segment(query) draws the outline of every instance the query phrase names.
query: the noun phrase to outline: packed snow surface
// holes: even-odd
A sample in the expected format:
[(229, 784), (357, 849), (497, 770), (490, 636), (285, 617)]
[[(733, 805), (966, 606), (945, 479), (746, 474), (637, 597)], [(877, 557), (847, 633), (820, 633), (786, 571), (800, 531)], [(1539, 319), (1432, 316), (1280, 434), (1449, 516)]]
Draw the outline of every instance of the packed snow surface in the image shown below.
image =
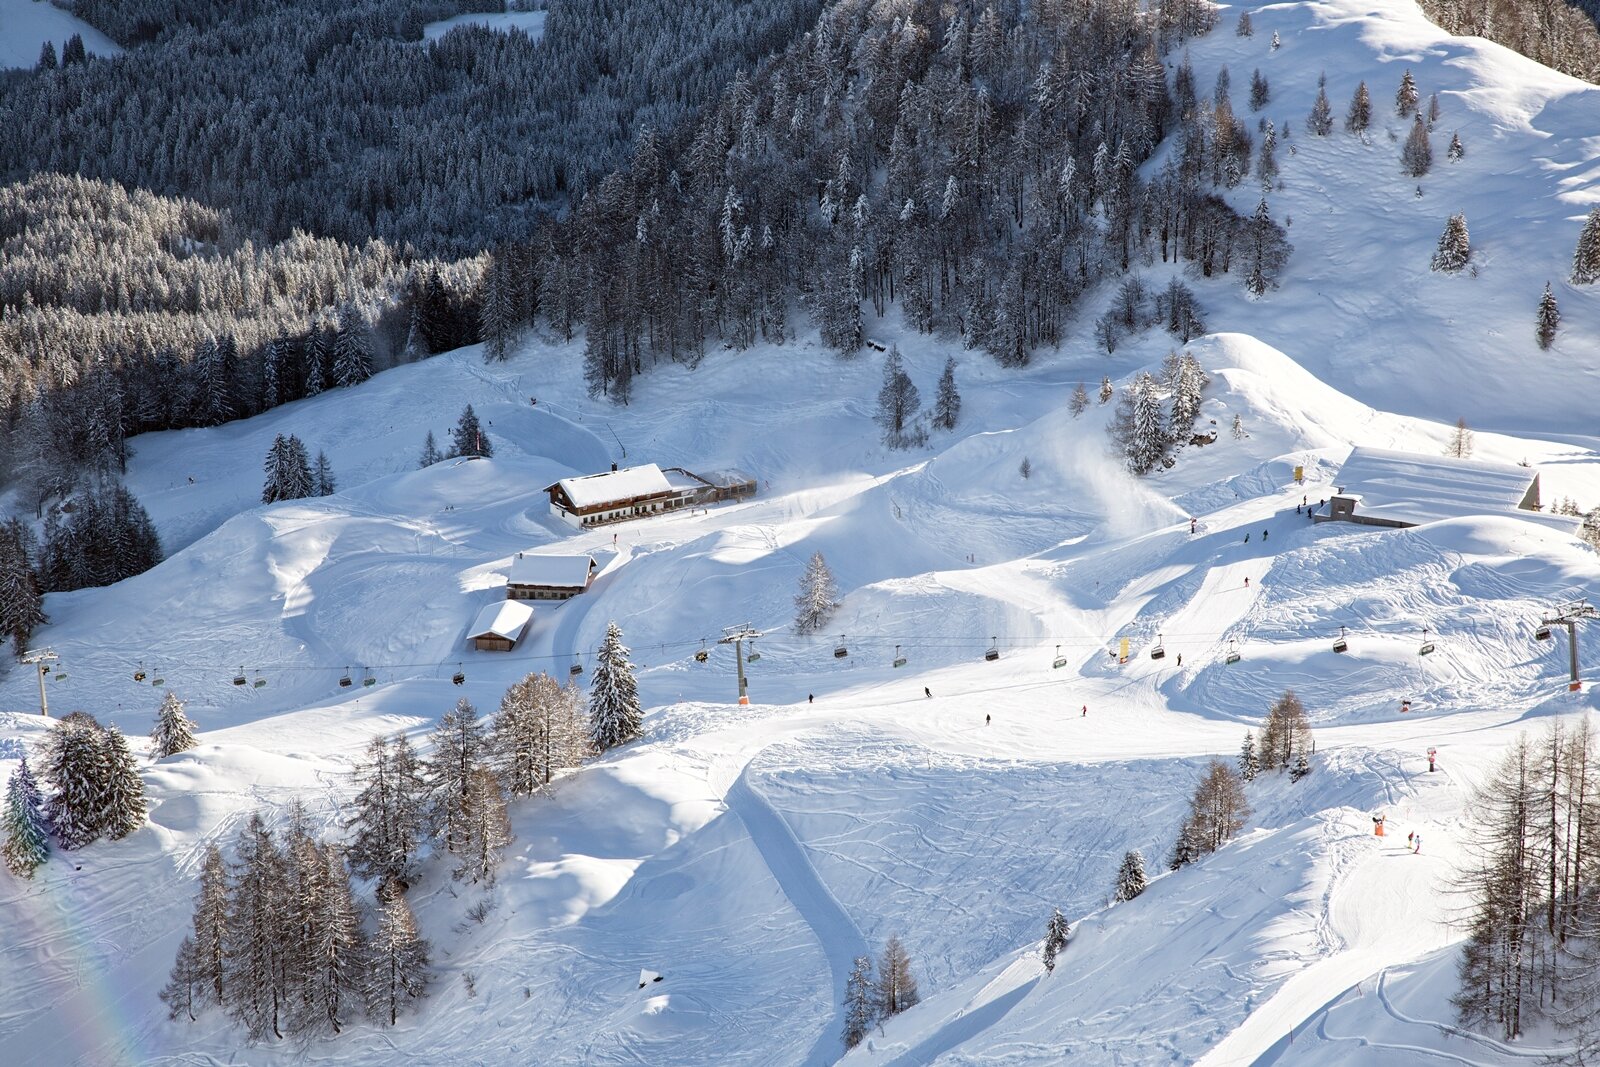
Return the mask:
[[(531, 338), (503, 365), (462, 349), (227, 426), (140, 437), (127, 478), (165, 538), (167, 561), (114, 587), (50, 596), (38, 642), (58, 651), (67, 677), (47, 682), (53, 712), (82, 708), (142, 735), (162, 694), (132, 677), (141, 668), (189, 701), (201, 747), (144, 766), (151, 823), (124, 840), (54, 857), (31, 883), (0, 877), (0, 1040), (27, 1066), (180, 1062), (818, 1064), (842, 1058), (840, 1004), (851, 963), (897, 933), (910, 951), (924, 1002), (873, 1031), (845, 1063), (1128, 1064), (1528, 1063), (1558, 1039), (1509, 1046), (1453, 1028), (1455, 872), (1471, 790), (1518, 732), (1594, 704), (1566, 688), (1565, 648), (1530, 636), (1550, 604), (1594, 592), (1597, 559), (1569, 530), (1488, 504), (1483, 511), (1400, 531), (1309, 521), (1355, 445), (1437, 457), (1462, 416), (1476, 431), (1474, 460), (1539, 470), (1544, 499), (1600, 503), (1600, 460), (1588, 410), (1600, 357), (1600, 297), (1559, 280), (1600, 176), (1600, 93), (1480, 41), (1446, 38), (1407, 5), (1330, 0), (1260, 9), (1253, 39), (1222, 30), (1189, 46), (1202, 88), (1222, 65), (1270, 73), (1284, 181), (1269, 200), (1298, 247), (1282, 289), (1250, 302), (1232, 277), (1193, 281), (1216, 332), (1187, 346), (1210, 375), (1199, 429), (1218, 433), (1143, 480), (1127, 476), (1106, 444), (1114, 403), (1070, 413), (1072, 387), (1158, 367), (1172, 339), (1152, 332), (1105, 355), (1088, 340), (1089, 305), (1067, 344), (1017, 371), (878, 321), (927, 397), (951, 353), (964, 402), (959, 427), (908, 453), (884, 450), (872, 419), (882, 362), (833, 357), (810, 338), (650, 369), (626, 408), (584, 395), (580, 345)], [(637, 667), (646, 733), (512, 810), (516, 839), (492, 890), (460, 886), (437, 867), (410, 891), (439, 973), (428, 1000), (394, 1030), (358, 1023), (335, 1040), (247, 1048), (221, 1015), (170, 1023), (156, 996), (185, 928), (204, 846), (229, 842), (250, 811), (303, 801), (314, 824), (337, 837), (351, 799), (350, 764), (375, 732), (425, 732), (462, 695), (490, 714), (508, 685), (531, 670), (587, 680), (609, 620), (618, 621)], [(1270, 775), (1248, 788), (1253, 816), (1234, 844), (1172, 875), (1164, 864), (1194, 782), (1292, 687), (1317, 728), (1317, 769), (1300, 784)], [(753, 498), (579, 532), (551, 517), (543, 487), (618, 464), (752, 471)], [(1364, 78), (1377, 114), (1406, 66), (1469, 146), (1461, 163), (1437, 163), (1418, 200), (1380, 120), (1368, 139), (1308, 136), (1301, 124), (1324, 68), (1337, 104)], [(593, 556), (599, 573), (586, 593), (540, 610), (514, 653), (470, 652), (471, 619), (499, 599), (516, 553)], [(328, 452), (344, 490), (325, 498), (258, 506), (261, 458), (277, 433)], [(32, 672), (0, 676), (0, 776), (44, 736)], [(469, 402), (494, 442), (496, 458), (414, 467), (426, 431), (444, 432)], [(794, 595), (808, 558), (822, 551), (839, 584), (841, 605), (821, 635), (793, 633)], [(1471, 221), (1478, 277), (1431, 275), (1426, 265), (1446, 216), (1461, 209)], [(1533, 347), (1533, 308), (1547, 276), (1560, 290), (1564, 332), (1549, 355)], [(1121, 856), (1137, 847), (1157, 878), (1138, 900), (1108, 904)], [(743, 707), (724, 626), (761, 630)], [(1047, 977), (1038, 946), (1053, 906), (1074, 922), (1071, 942)], [(352, 693), (337, 680), (359, 665), (378, 681)]]

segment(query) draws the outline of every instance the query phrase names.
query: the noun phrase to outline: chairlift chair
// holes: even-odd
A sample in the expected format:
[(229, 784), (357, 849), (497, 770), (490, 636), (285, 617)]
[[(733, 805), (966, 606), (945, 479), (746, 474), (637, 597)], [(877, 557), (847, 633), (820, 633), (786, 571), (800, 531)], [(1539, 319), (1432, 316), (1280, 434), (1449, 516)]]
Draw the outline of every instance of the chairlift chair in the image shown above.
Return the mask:
[(353, 684), (353, 680), (349, 672), (348, 666), (346, 667), (338, 682), (340, 688), (350, 688)]
[(1435, 651), (1435, 644), (1427, 639), (1428, 630), (1425, 626), (1423, 629), (1423, 639), (1420, 647), (1419, 654), (1425, 656)]
[(232, 680), (232, 685), (239, 687), (244, 687), (247, 683), (247, 679), (243, 666), (241, 666), (238, 673)]
[(376, 685), (377, 679), (369, 667), (365, 672), (362, 684), (365, 689)]
[(1349, 647), (1345, 636), (1346, 628), (1342, 625), (1340, 628), (1340, 635), (1333, 643), (1332, 648), (1335, 653), (1345, 653)]
[(1052, 664), (1053, 669), (1058, 669), (1067, 665), (1068, 659), (1060, 654), (1060, 647), (1059, 643), (1056, 647), (1056, 654)]
[(140, 665), (133, 674), (133, 680), (137, 683), (145, 681), (147, 677), (141, 663)]
[(260, 671), (256, 671), (256, 676), (253, 682), (253, 688), (258, 689), (266, 687), (268, 683), (266, 678), (262, 675)]
[(569, 667), (569, 677), (574, 677), (580, 675), (583, 671), (583, 666), (581, 662), (576, 661)]
[(461, 668), (461, 664), (458, 662), (458, 668), (452, 677), (452, 683), (457, 686), (463, 685), (466, 679), (464, 672)]
[(848, 655), (848, 650), (845, 641), (844, 635), (841, 635), (840, 642), (835, 648), (833, 654), (836, 659), (846, 658)]
[(701, 639), (701, 648), (694, 653), (694, 658), (696, 662), (703, 663), (707, 662), (709, 653), (705, 645), (704, 639)]
[(55, 673), (53, 677), (55, 681), (60, 681), (68, 679), (68, 675), (65, 669), (64, 665), (58, 665), (55, 670)]
[(1165, 657), (1165, 652), (1161, 634), (1158, 633), (1158, 639), (1155, 645), (1150, 649), (1150, 658), (1153, 660), (1159, 660)]
[(751, 648), (746, 658), (748, 663), (753, 663), (758, 662), (761, 658), (761, 654), (752, 642)]
[(895, 656), (893, 660), (893, 667), (897, 668), (905, 666), (907, 662), (907, 658), (900, 654), (900, 650), (901, 646), (897, 644), (895, 647)]
[(1225, 664), (1233, 664), (1240, 661), (1241, 656), (1238, 650), (1236, 640), (1230, 639), (1228, 652), (1225, 657)]
[(1536, 640), (1542, 641), (1551, 639), (1551, 630), (1550, 625), (1542, 624), (1537, 627), (1534, 635)]
[(151, 685), (158, 688), (165, 685), (165, 680), (159, 671), (155, 671), (155, 677), (151, 679)]
[(991, 662), (1000, 659), (1000, 654), (997, 645), (997, 636), (991, 637), (991, 645), (984, 654), (985, 661)]

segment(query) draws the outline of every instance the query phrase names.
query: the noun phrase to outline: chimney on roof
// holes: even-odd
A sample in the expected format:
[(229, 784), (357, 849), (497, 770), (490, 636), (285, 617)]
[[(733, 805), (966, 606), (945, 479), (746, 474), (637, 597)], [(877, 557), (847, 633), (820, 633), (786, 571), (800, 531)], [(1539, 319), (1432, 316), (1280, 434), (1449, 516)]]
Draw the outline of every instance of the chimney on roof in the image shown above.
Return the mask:
[(618, 465), (616, 462), (612, 462), (610, 468), (612, 472), (618, 472)]

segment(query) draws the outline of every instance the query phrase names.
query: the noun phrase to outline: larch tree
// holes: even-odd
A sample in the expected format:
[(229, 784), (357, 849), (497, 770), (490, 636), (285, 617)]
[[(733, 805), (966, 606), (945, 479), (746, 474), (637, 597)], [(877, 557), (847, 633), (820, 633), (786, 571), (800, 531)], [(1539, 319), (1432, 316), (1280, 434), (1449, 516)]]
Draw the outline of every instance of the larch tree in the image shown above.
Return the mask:
[(474, 772), (487, 763), (489, 747), (485, 730), (475, 708), (469, 700), (462, 698), (443, 716), (432, 733), (433, 752), (426, 762), (426, 775), (429, 791), (429, 823), (446, 851), (460, 856), (468, 845)]
[(550, 786), (559, 771), (579, 766), (590, 750), (580, 691), (572, 684), (563, 686), (548, 674), (532, 672), (511, 686), (504, 695), (491, 733), (496, 770), (511, 796), (528, 796)]
[(10, 873), (23, 878), (32, 878), (34, 873), (48, 858), (50, 849), (48, 823), (45, 816), (42, 797), (36, 781), (24, 756), (7, 782), (4, 812), (0, 816), (0, 824), (4, 837), (0, 844), (0, 855)]
[(151, 734), (153, 758), (161, 759), (196, 747), (195, 724), (186, 716), (184, 703), (169, 689), (165, 694), (157, 711), (155, 724)]
[(228, 1010), (253, 1041), (269, 1036), (283, 1038), (289, 1001), (287, 956), (291, 945), (283, 940), (288, 889), (286, 863), (282, 851), (258, 811), (240, 832), (230, 873), (224, 954), (224, 980)]
[(418, 856), (422, 847), (426, 826), (427, 783), (414, 750), (402, 732), (391, 740), (379, 734), (370, 741), (363, 758), (356, 765), (353, 778), (360, 787), (346, 828), (354, 830), (347, 856), (356, 874), (377, 881), (380, 895), (402, 891), (414, 880)]
[(492, 769), (484, 764), (475, 767), (469, 780), (466, 800), (465, 841), (452, 874), (456, 879), (476, 883), (493, 883), (501, 851), (513, 838), (502, 785)]
[(1142, 894), (1147, 887), (1148, 881), (1142, 854), (1139, 850), (1132, 850), (1126, 853), (1119, 868), (1114, 895), (1114, 900), (1119, 903), (1131, 900)]
[(1109, 376), (1102, 376), (1102, 380), (1098, 394), (1099, 403), (1103, 405), (1111, 400), (1114, 394), (1114, 387)]
[(1080, 382), (1076, 386), (1069, 400), (1069, 408), (1075, 418), (1079, 416), (1089, 407), (1089, 398), (1084, 383)]
[(796, 607), (795, 629), (798, 634), (809, 634), (817, 632), (827, 623), (839, 606), (837, 585), (820, 549), (810, 559), (800, 581), (800, 590), (794, 599)]
[(319, 497), (332, 495), (336, 491), (337, 483), (330, 461), (325, 452), (319, 450), (312, 468), (312, 490), (310, 495)]
[(1449, 218), (1441, 235), (1430, 265), (1433, 271), (1444, 273), (1458, 273), (1468, 264), (1471, 255), (1470, 238), (1464, 214), (1456, 213)]
[(1257, 67), (1252, 74), (1249, 98), (1249, 105), (1252, 111), (1260, 111), (1270, 100), (1270, 87), (1268, 81)]
[(1474, 436), (1464, 417), (1459, 417), (1453, 431), (1445, 454), (1457, 458), (1470, 458), (1474, 445)]
[(1536, 323), (1536, 340), (1541, 350), (1548, 350), (1552, 345), (1556, 337), (1560, 321), (1560, 310), (1552, 289), (1551, 283), (1547, 282), (1538, 305)]
[(911, 972), (911, 962), (910, 957), (897, 935), (890, 935), (878, 962), (875, 992), (875, 1006), (878, 1019), (887, 1019), (919, 1003), (920, 997), (915, 979)]
[(375, 934), (370, 943), (364, 986), (368, 1009), (372, 1017), (387, 1025), (395, 1025), (404, 1008), (425, 995), (431, 979), (429, 943), (420, 936), (415, 919), (403, 894), (396, 893), (381, 902)]
[(629, 649), (622, 644), (622, 633), (616, 622), (611, 621), (599, 651), (589, 698), (589, 739), (595, 749), (602, 752), (637, 738), (642, 730), (642, 715), (632, 663), (628, 659)]
[(878, 408), (875, 420), (884, 431), (884, 443), (892, 448), (908, 447), (916, 442), (913, 424), (920, 407), (919, 392), (907, 373), (897, 347), (891, 346), (885, 358), (883, 382), (878, 395)]
[(1352, 97), (1345, 121), (1345, 128), (1348, 132), (1360, 134), (1371, 125), (1371, 104), (1369, 92), (1364, 81), (1360, 81)]
[(1250, 811), (1239, 776), (1225, 761), (1213, 758), (1192, 799), (1189, 820), (1193, 825), (1194, 842), (1202, 854), (1216, 852), (1243, 827)]
[(1054, 908), (1048, 922), (1042, 950), (1042, 961), (1048, 973), (1053, 973), (1059, 953), (1065, 948), (1068, 942), (1070, 930), (1069, 923), (1059, 908)]

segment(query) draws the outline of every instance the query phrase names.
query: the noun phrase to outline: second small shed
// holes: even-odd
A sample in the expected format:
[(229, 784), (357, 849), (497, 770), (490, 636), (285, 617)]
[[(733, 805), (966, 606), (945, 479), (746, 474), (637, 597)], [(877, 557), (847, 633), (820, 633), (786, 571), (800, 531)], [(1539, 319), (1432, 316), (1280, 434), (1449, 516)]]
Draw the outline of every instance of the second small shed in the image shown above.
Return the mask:
[(533, 616), (533, 609), (527, 605), (517, 601), (505, 600), (486, 605), (477, 615), (467, 637), (478, 651), (511, 651), (523, 635)]

